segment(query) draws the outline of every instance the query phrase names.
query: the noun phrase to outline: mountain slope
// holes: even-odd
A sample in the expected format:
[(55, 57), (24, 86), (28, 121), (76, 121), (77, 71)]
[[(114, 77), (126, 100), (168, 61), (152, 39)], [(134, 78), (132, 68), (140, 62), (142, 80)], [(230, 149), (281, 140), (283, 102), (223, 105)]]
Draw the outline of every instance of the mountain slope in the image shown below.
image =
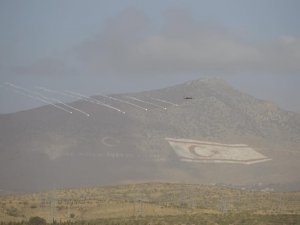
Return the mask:
[[(126, 112), (125, 114), (102, 106), (81, 100), (69, 104), (92, 114), (89, 118), (77, 112), (70, 115), (51, 106), (46, 106), (26, 111), (0, 116), (0, 189), (9, 190), (33, 190), (48, 189), (54, 186), (65, 187), (120, 183), (132, 181), (159, 180), (205, 183), (224, 183), (238, 185), (252, 185), (257, 183), (270, 184), (287, 184), (290, 188), (293, 183), (300, 183), (298, 174), (300, 154), (300, 115), (282, 110), (272, 103), (256, 99), (232, 88), (222, 80), (212, 79), (210, 80), (198, 80), (163, 89), (136, 93), (117, 94), (111, 96), (124, 101), (122, 102), (100, 96), (93, 97)], [(181, 162), (165, 138), (182, 138), (228, 144), (246, 144), (273, 160), (249, 166), (220, 163), (189, 163)], [(133, 104), (149, 109), (147, 111), (132, 105)], [(168, 102), (157, 101), (160, 99)]]

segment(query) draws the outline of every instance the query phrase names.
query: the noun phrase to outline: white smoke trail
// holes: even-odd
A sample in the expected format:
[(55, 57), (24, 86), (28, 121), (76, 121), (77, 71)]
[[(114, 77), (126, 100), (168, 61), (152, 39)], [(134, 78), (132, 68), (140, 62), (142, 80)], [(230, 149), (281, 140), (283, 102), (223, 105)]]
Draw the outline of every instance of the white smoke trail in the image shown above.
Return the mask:
[(66, 92), (73, 95), (78, 96), (82, 98), (82, 100), (88, 101), (88, 102), (103, 106), (104, 106), (111, 109), (115, 110), (124, 114), (125, 114), (125, 112), (117, 108), (100, 101), (97, 99), (87, 96), (83, 95), (83, 94), (71, 91), (64, 91)]
[(149, 97), (150, 99), (155, 100), (160, 102), (169, 104), (175, 106), (179, 106), (179, 105), (169, 101), (157, 98)]
[[(69, 108), (79, 112), (87, 116), (88, 117), (91, 115), (79, 109), (65, 103), (58, 99), (47, 97), (43, 97), (50, 100), (53, 100)], [(63, 92), (61, 93), (58, 91), (52, 90), (45, 88), (41, 87), (37, 87), (37, 89), (48, 92), (59, 94), (64, 94)], [(70, 95), (67, 96), (71, 97)]]
[(72, 109), (81, 113), (87, 116), (88, 117), (91, 115), (79, 109), (65, 103), (58, 99), (52, 98), (47, 97), (47, 99), (56, 101), (57, 102), (60, 104), (61, 104), (68, 108)]
[(154, 104), (154, 103), (142, 100), (135, 97), (129, 96), (124, 96), (127, 98), (137, 101), (142, 102), (147, 104), (152, 105), (156, 107), (162, 108), (162, 109), (166, 110), (167, 108), (160, 105)]
[(99, 100), (91, 98), (92, 97), (85, 96), (79, 93), (76, 93), (72, 91), (64, 91), (66, 92), (54, 90), (43, 87), (36, 87), (39, 89), (47, 92), (54, 93), (62, 95), (84, 101), (100, 105), (105, 106), (112, 109), (117, 110), (119, 112), (126, 113), (116, 108), (112, 106), (111, 106), (99, 101)]
[(12, 90), (17, 93), (30, 98), (41, 101), (42, 102), (50, 105), (58, 109), (62, 110), (71, 114), (72, 114), (72, 112), (67, 110), (64, 108), (55, 104), (52, 102), (44, 99), (38, 96), (31, 95), (23, 92), (19, 90), (23, 90), (16, 87), (14, 87), (16, 86), (10, 83), (8, 83), (6, 84), (13, 88)]
[(53, 101), (63, 105), (68, 108), (71, 109), (72, 109), (81, 113), (82, 113), (88, 117), (90, 116), (89, 114), (81, 110), (67, 104), (58, 99), (50, 97), (47, 97), (37, 92), (24, 88), (20, 86), (19, 86), (9, 83), (9, 85), (13, 86), (13, 87), (21, 90), (28, 93), (35, 95), (37, 95), (37, 96), (46, 100)]
[(65, 92), (50, 89), (43, 87), (37, 87), (37, 89), (42, 90), (46, 92), (53, 93), (57, 94), (62, 95), (73, 98), (80, 100), (81, 100), (83, 99), (76, 96), (64, 93)]
[(148, 109), (141, 106), (135, 104), (128, 101), (127, 101), (113, 97), (105, 95), (99, 93), (95, 94), (103, 97), (106, 98), (107, 98), (123, 103), (133, 106), (137, 108), (142, 109), (146, 111), (148, 110)]

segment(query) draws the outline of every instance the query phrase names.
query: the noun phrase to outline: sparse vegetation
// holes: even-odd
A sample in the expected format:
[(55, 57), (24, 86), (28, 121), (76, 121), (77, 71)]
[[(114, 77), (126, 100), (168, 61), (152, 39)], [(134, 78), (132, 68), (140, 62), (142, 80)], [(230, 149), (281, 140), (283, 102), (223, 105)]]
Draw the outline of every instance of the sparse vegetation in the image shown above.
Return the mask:
[[(209, 224), (220, 225), (286, 225), (295, 225), (300, 224), (300, 215), (262, 215), (240, 214), (217, 215), (211, 214), (200, 214), (198, 215), (186, 215), (164, 216), (133, 217), (125, 218), (110, 218), (94, 220), (79, 221), (73, 222), (68, 221), (64, 222), (57, 222), (49, 223), (47, 224), (66, 225), (205, 225)], [(0, 225), (44, 225), (46, 224), (44, 220), (41, 220), (41, 223), (32, 223), (32, 220), (27, 222), (26, 221), (20, 222), (0, 223)], [(35, 222), (38, 220), (34, 220)]]
[[(294, 224), (300, 224), (300, 192), (269, 192), (242, 190), (213, 185), (172, 184), (166, 183), (147, 183), (145, 184), (137, 184), (118, 186), (75, 189), (67, 189), (41, 193), (18, 195), (9, 195), (0, 197), (0, 221), (4, 224), (30, 224), (29, 219), (37, 217), (46, 219), (50, 223), (56, 221), (60, 221), (56, 224), (88, 224), (92, 225), (103, 224), (178, 224)], [(27, 205), (22, 203), (27, 201)]]

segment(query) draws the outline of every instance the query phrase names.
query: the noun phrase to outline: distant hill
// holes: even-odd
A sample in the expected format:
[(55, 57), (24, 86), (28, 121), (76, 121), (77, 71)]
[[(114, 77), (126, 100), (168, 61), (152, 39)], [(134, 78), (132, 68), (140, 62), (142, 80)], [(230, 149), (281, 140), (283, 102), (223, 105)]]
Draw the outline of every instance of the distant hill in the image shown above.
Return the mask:
[[(75, 111), (71, 115), (49, 105), (34, 109), (0, 116), (0, 189), (7, 191), (26, 191), (50, 189), (54, 187), (77, 187), (91, 185), (116, 184), (141, 181), (168, 181), (200, 183), (222, 183), (240, 186), (251, 186), (256, 185), (264, 187), (270, 186), (279, 188), (296, 189), (300, 187), (300, 163), (300, 115), (281, 109), (273, 103), (257, 99), (233, 88), (222, 80), (216, 79), (197, 80), (162, 89), (135, 93), (128, 93), (111, 95), (112, 99), (98, 95), (93, 97), (125, 112), (125, 114), (106, 107), (81, 100), (69, 104), (88, 113), (89, 117)], [(182, 162), (165, 138), (186, 139), (227, 144), (245, 144), (272, 160), (251, 165), (220, 163)]]

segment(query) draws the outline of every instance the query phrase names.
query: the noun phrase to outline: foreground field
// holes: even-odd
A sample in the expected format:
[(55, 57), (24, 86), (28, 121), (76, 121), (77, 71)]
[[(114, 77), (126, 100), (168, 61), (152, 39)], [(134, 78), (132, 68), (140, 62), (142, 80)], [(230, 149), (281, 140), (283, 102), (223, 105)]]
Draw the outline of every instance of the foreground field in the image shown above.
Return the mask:
[[(188, 215), (166, 216), (155, 216), (139, 217), (117, 218), (97, 219), (99, 220), (82, 221), (70, 222), (72, 221), (62, 222), (55, 222), (49, 224), (64, 225), (295, 225), (300, 224), (300, 215), (263, 215), (241, 214), (228, 214), (224, 215), (204, 214), (200, 214), (198, 215)], [(9, 223), (0, 223), (2, 225), (42, 225), (44, 224), (39, 224), (27, 222), (11, 222)]]
[(300, 192), (263, 192), (235, 189), (212, 185), (177, 184), (153, 183), (140, 184), (105, 187), (55, 190), (47, 192), (28, 194), (0, 196), (0, 220), (2, 223), (27, 221), (32, 217), (37, 216), (45, 219), (49, 223), (55, 221), (62, 223), (82, 224), (82, 221), (88, 221), (89, 224), (300, 224)]

